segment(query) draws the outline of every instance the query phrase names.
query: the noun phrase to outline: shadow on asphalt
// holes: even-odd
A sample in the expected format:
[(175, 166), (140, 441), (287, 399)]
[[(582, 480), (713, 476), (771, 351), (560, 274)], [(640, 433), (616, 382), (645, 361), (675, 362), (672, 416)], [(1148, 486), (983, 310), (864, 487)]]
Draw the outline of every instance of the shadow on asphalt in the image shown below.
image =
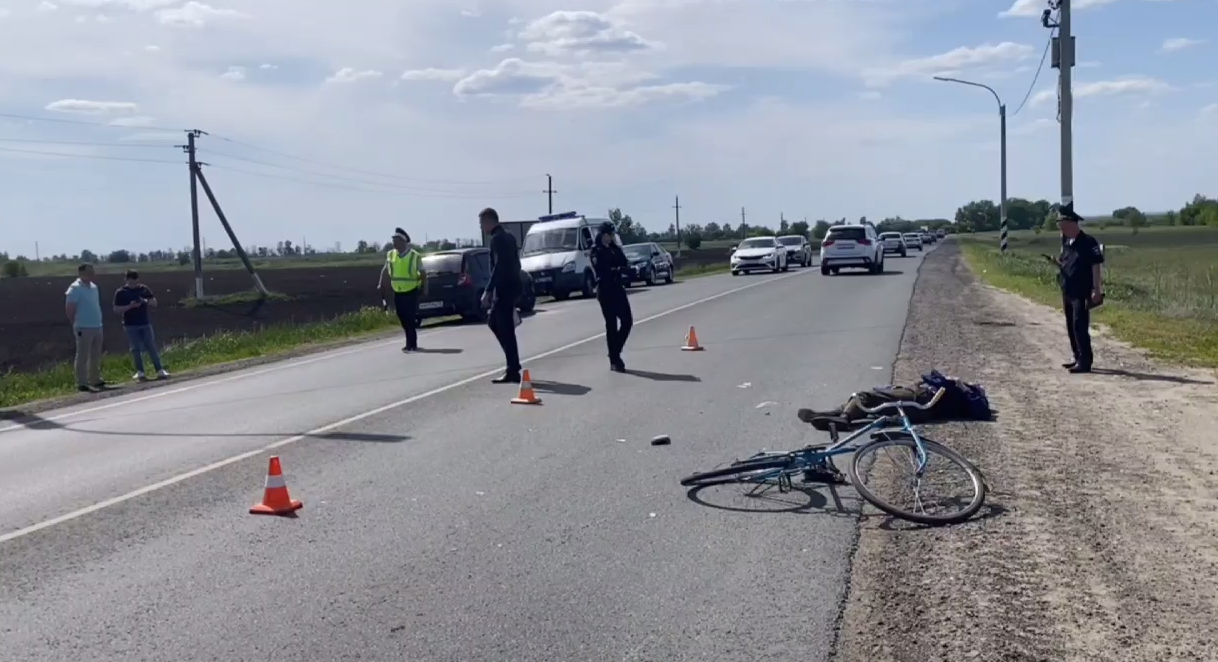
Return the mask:
[[(837, 485), (829, 484), (794, 485), (790, 492), (781, 492), (773, 485), (758, 490), (756, 485), (735, 483), (696, 486), (687, 491), (687, 498), (699, 505), (724, 511), (759, 514), (798, 514), (825, 515), (835, 517), (857, 517), (861, 511), (856, 507), (849, 507), (838, 492)], [(734, 503), (730, 505), (719, 503), (718, 499), (705, 492), (716, 488), (722, 489)], [(849, 500), (858, 502), (856, 498)]]
[[(878, 527), (883, 530), (893, 532), (899, 531), (903, 532), (912, 531), (931, 530), (941, 528), (945, 525), (928, 525), (911, 522), (888, 515), (871, 515), (868, 517), (876, 517), (882, 520)], [(1002, 517), (1009, 513), (1008, 509), (998, 503), (988, 500), (982, 507), (978, 514), (961, 524), (965, 524)]]
[(1213, 385), (1213, 381), (1196, 380), (1194, 379), (1170, 375), (1164, 375), (1134, 372), (1121, 369), (1093, 368), (1092, 373), (1099, 375), (1108, 375), (1125, 377), (1139, 381), (1156, 381), (1180, 384), (1201, 385)]
[(535, 390), (539, 392), (570, 396), (581, 396), (589, 393), (592, 389), (588, 386), (549, 381), (543, 381), (533, 380), (532, 384)]
[(66, 426), (54, 421), (43, 418), (35, 414), (28, 414), (21, 410), (5, 410), (0, 412), (0, 420), (6, 420), (29, 429), (38, 430), (52, 430), (65, 428)]
[(837, 276), (840, 277), (844, 276), (849, 277), (874, 276), (892, 276), (903, 275), (905, 272), (897, 270), (886, 270), (882, 273), (876, 274), (861, 270), (855, 271), (843, 271), (838, 273)]
[(463, 353), (464, 350), (459, 348), (419, 348), (413, 353), (426, 354), (433, 354), (450, 355)]
[(695, 375), (660, 373), (641, 370), (627, 369), (625, 373), (658, 382), (701, 382), (701, 379)]

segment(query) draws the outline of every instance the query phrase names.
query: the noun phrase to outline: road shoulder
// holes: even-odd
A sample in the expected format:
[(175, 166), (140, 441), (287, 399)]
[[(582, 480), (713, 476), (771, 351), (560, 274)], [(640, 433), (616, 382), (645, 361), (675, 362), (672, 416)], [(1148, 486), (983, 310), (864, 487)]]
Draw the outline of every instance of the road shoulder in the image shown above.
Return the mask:
[(1098, 335), (1096, 342), (1097, 365), (1104, 373), (1071, 376), (1059, 367), (1069, 352), (1060, 313), (978, 283), (951, 242), (926, 257), (915, 290), (894, 377), (898, 383), (911, 382), (932, 367), (984, 384), (998, 413), (998, 422), (933, 426), (930, 434), (979, 463), (993, 487), (988, 513), (965, 525), (925, 530), (869, 515), (862, 523), (835, 658), (841, 662), (1001, 660), (1218, 660), (1218, 511), (1212, 505), (1218, 490), (1218, 445), (1212, 443), (1218, 424), (1218, 386), (1213, 372), (1157, 366), (1130, 348)]

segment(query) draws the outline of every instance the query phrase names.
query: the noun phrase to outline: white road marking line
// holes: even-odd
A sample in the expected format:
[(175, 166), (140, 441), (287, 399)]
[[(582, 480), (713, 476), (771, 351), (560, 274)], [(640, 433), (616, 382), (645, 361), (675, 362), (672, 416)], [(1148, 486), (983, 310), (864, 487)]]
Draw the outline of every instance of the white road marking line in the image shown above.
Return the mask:
[[(481, 373), (356, 415), (312, 430), (304, 434), (286, 438), (254, 450), (245, 452), (96, 503), (62, 515), (4, 534), (0, 534), (0, 543), (16, 539), (84, 516), (176, 484), (223, 467), (257, 456), (263, 453), (283, 447), (430, 397), (502, 373), (502, 368)], [(636, 325), (659, 319), (704, 303), (759, 286), (799, 276), (809, 272), (800, 271), (738, 287), (664, 311), (636, 321)], [(603, 332), (524, 359), (522, 364), (549, 357), (604, 337)]]

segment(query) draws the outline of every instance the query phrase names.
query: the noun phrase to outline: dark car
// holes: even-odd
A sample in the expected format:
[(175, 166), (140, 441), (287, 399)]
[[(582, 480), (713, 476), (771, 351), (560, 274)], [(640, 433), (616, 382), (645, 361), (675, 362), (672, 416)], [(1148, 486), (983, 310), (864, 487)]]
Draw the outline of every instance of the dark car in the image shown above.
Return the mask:
[(643, 282), (650, 286), (654, 286), (661, 279), (667, 283), (672, 283), (674, 279), (674, 270), (671, 259), (659, 245), (653, 242), (626, 245), (622, 248), (629, 264), (627, 269), (623, 273), (623, 281), (628, 287), (637, 282)]
[[(481, 298), (489, 282), (491, 269), (490, 250), (483, 247), (473, 247), (432, 253), (422, 256), (421, 268), (427, 275), (427, 294), (419, 299), (419, 319), (459, 315), (470, 321), (485, 321), (488, 313), (481, 305)], [(517, 303), (517, 309), (524, 314), (535, 308), (536, 298), (529, 275), (522, 271), (522, 293)]]

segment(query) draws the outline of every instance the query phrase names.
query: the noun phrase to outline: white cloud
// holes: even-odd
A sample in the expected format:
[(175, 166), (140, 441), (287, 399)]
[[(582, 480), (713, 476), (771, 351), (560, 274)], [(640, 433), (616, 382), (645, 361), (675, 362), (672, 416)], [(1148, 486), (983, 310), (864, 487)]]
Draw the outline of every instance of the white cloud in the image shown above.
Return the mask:
[(138, 111), (138, 105), (132, 102), (97, 101), (74, 99), (63, 99), (46, 105), (45, 110), (54, 112), (88, 114), (134, 113)]
[(44, 0), (37, 5), (37, 10), (41, 12), (52, 12), (57, 11), (59, 7), (55, 4), (46, 0)]
[(155, 121), (153, 117), (141, 115), (116, 118), (107, 123), (111, 126), (135, 128), (150, 126)]
[(169, 9), (161, 9), (156, 12), (158, 20), (165, 25), (177, 27), (188, 27), (199, 28), (204, 27), (214, 19), (249, 19), (250, 15), (236, 10), (225, 8), (216, 8), (195, 0), (191, 0), (180, 7)]
[(455, 82), (467, 76), (467, 72), (462, 69), (449, 69), (427, 68), (418, 70), (408, 70), (402, 74), (401, 79), (409, 81), (434, 81)]
[(1040, 118), (1019, 126), (1013, 129), (1012, 133), (1016, 135), (1022, 135), (1026, 136), (1041, 133), (1050, 129), (1059, 126), (1055, 120), (1044, 118)]
[(272, 71), (278, 69), (278, 66), (273, 64), (268, 63), (264, 63), (259, 66), (259, 70), (267, 70)]
[(119, 10), (135, 12), (145, 12), (168, 7), (178, 4), (181, 0), (62, 0), (66, 5), (85, 8)]
[(326, 83), (352, 83), (364, 80), (381, 78), (384, 73), (374, 70), (358, 70), (348, 67), (344, 67), (335, 72), (334, 74), (326, 79)]
[(1218, 103), (1213, 103), (1202, 108), (1199, 112), (1199, 117), (1206, 120), (1211, 120), (1218, 119)]
[(110, 17), (104, 14), (98, 14), (94, 16), (94, 20), (99, 23), (108, 23), (112, 21)]
[(509, 51), (515, 48), (515, 45), (510, 43), (505, 43), (494, 46), (489, 50), (493, 53), (500, 53)]
[(515, 95), (537, 94), (558, 84), (563, 78), (563, 67), (550, 63), (527, 62), (516, 58), (508, 58), (494, 68), (476, 71), (458, 81), (453, 88), (453, 93), (458, 96)]
[(973, 47), (960, 47), (947, 52), (932, 56), (905, 60), (891, 67), (865, 69), (862, 76), (870, 85), (883, 85), (900, 78), (929, 78), (936, 75), (947, 76), (960, 75), (969, 71), (984, 69), (1032, 58), (1036, 50), (1029, 45), (1010, 42), (1002, 42), (997, 44), (988, 43)]
[(246, 68), (239, 66), (229, 66), (227, 71), (220, 75), (221, 79), (232, 81), (242, 81), (246, 79)]
[(556, 11), (529, 23), (519, 34), (519, 39), (527, 44), (526, 49), (553, 57), (570, 56), (597, 56), (629, 54), (655, 49), (660, 45), (646, 40), (638, 34), (626, 28), (623, 22), (600, 13), (582, 11)]
[(1174, 52), (1201, 45), (1206, 41), (1201, 39), (1181, 38), (1171, 38), (1165, 40), (1159, 49), (1163, 52)]
[(478, 8), (474, 7), (461, 10), (461, 15), (465, 17), (476, 18), (483, 16), (481, 12)]
[(731, 87), (700, 82), (689, 82), (618, 89), (610, 87), (566, 87), (551, 93), (528, 94), (521, 102), (524, 107), (554, 110), (576, 110), (596, 108), (622, 108), (635, 107), (658, 102), (679, 102), (704, 100), (726, 92)]
[[(1080, 98), (1127, 95), (1146, 95), (1159, 94), (1171, 91), (1172, 87), (1163, 81), (1157, 79), (1145, 77), (1128, 77), (1119, 79), (1080, 84), (1076, 84), (1073, 89), (1073, 95), (1076, 99)], [(1056, 88), (1040, 91), (1032, 99), (1032, 104), (1037, 107), (1056, 100), (1057, 96)]]
[(11, 15), (11, 10), (4, 8), (0, 8), (0, 19), (3, 19)]
[(148, 45), (144, 46), (143, 50), (147, 52), (157, 52), (161, 51), (161, 47), (154, 45)]

